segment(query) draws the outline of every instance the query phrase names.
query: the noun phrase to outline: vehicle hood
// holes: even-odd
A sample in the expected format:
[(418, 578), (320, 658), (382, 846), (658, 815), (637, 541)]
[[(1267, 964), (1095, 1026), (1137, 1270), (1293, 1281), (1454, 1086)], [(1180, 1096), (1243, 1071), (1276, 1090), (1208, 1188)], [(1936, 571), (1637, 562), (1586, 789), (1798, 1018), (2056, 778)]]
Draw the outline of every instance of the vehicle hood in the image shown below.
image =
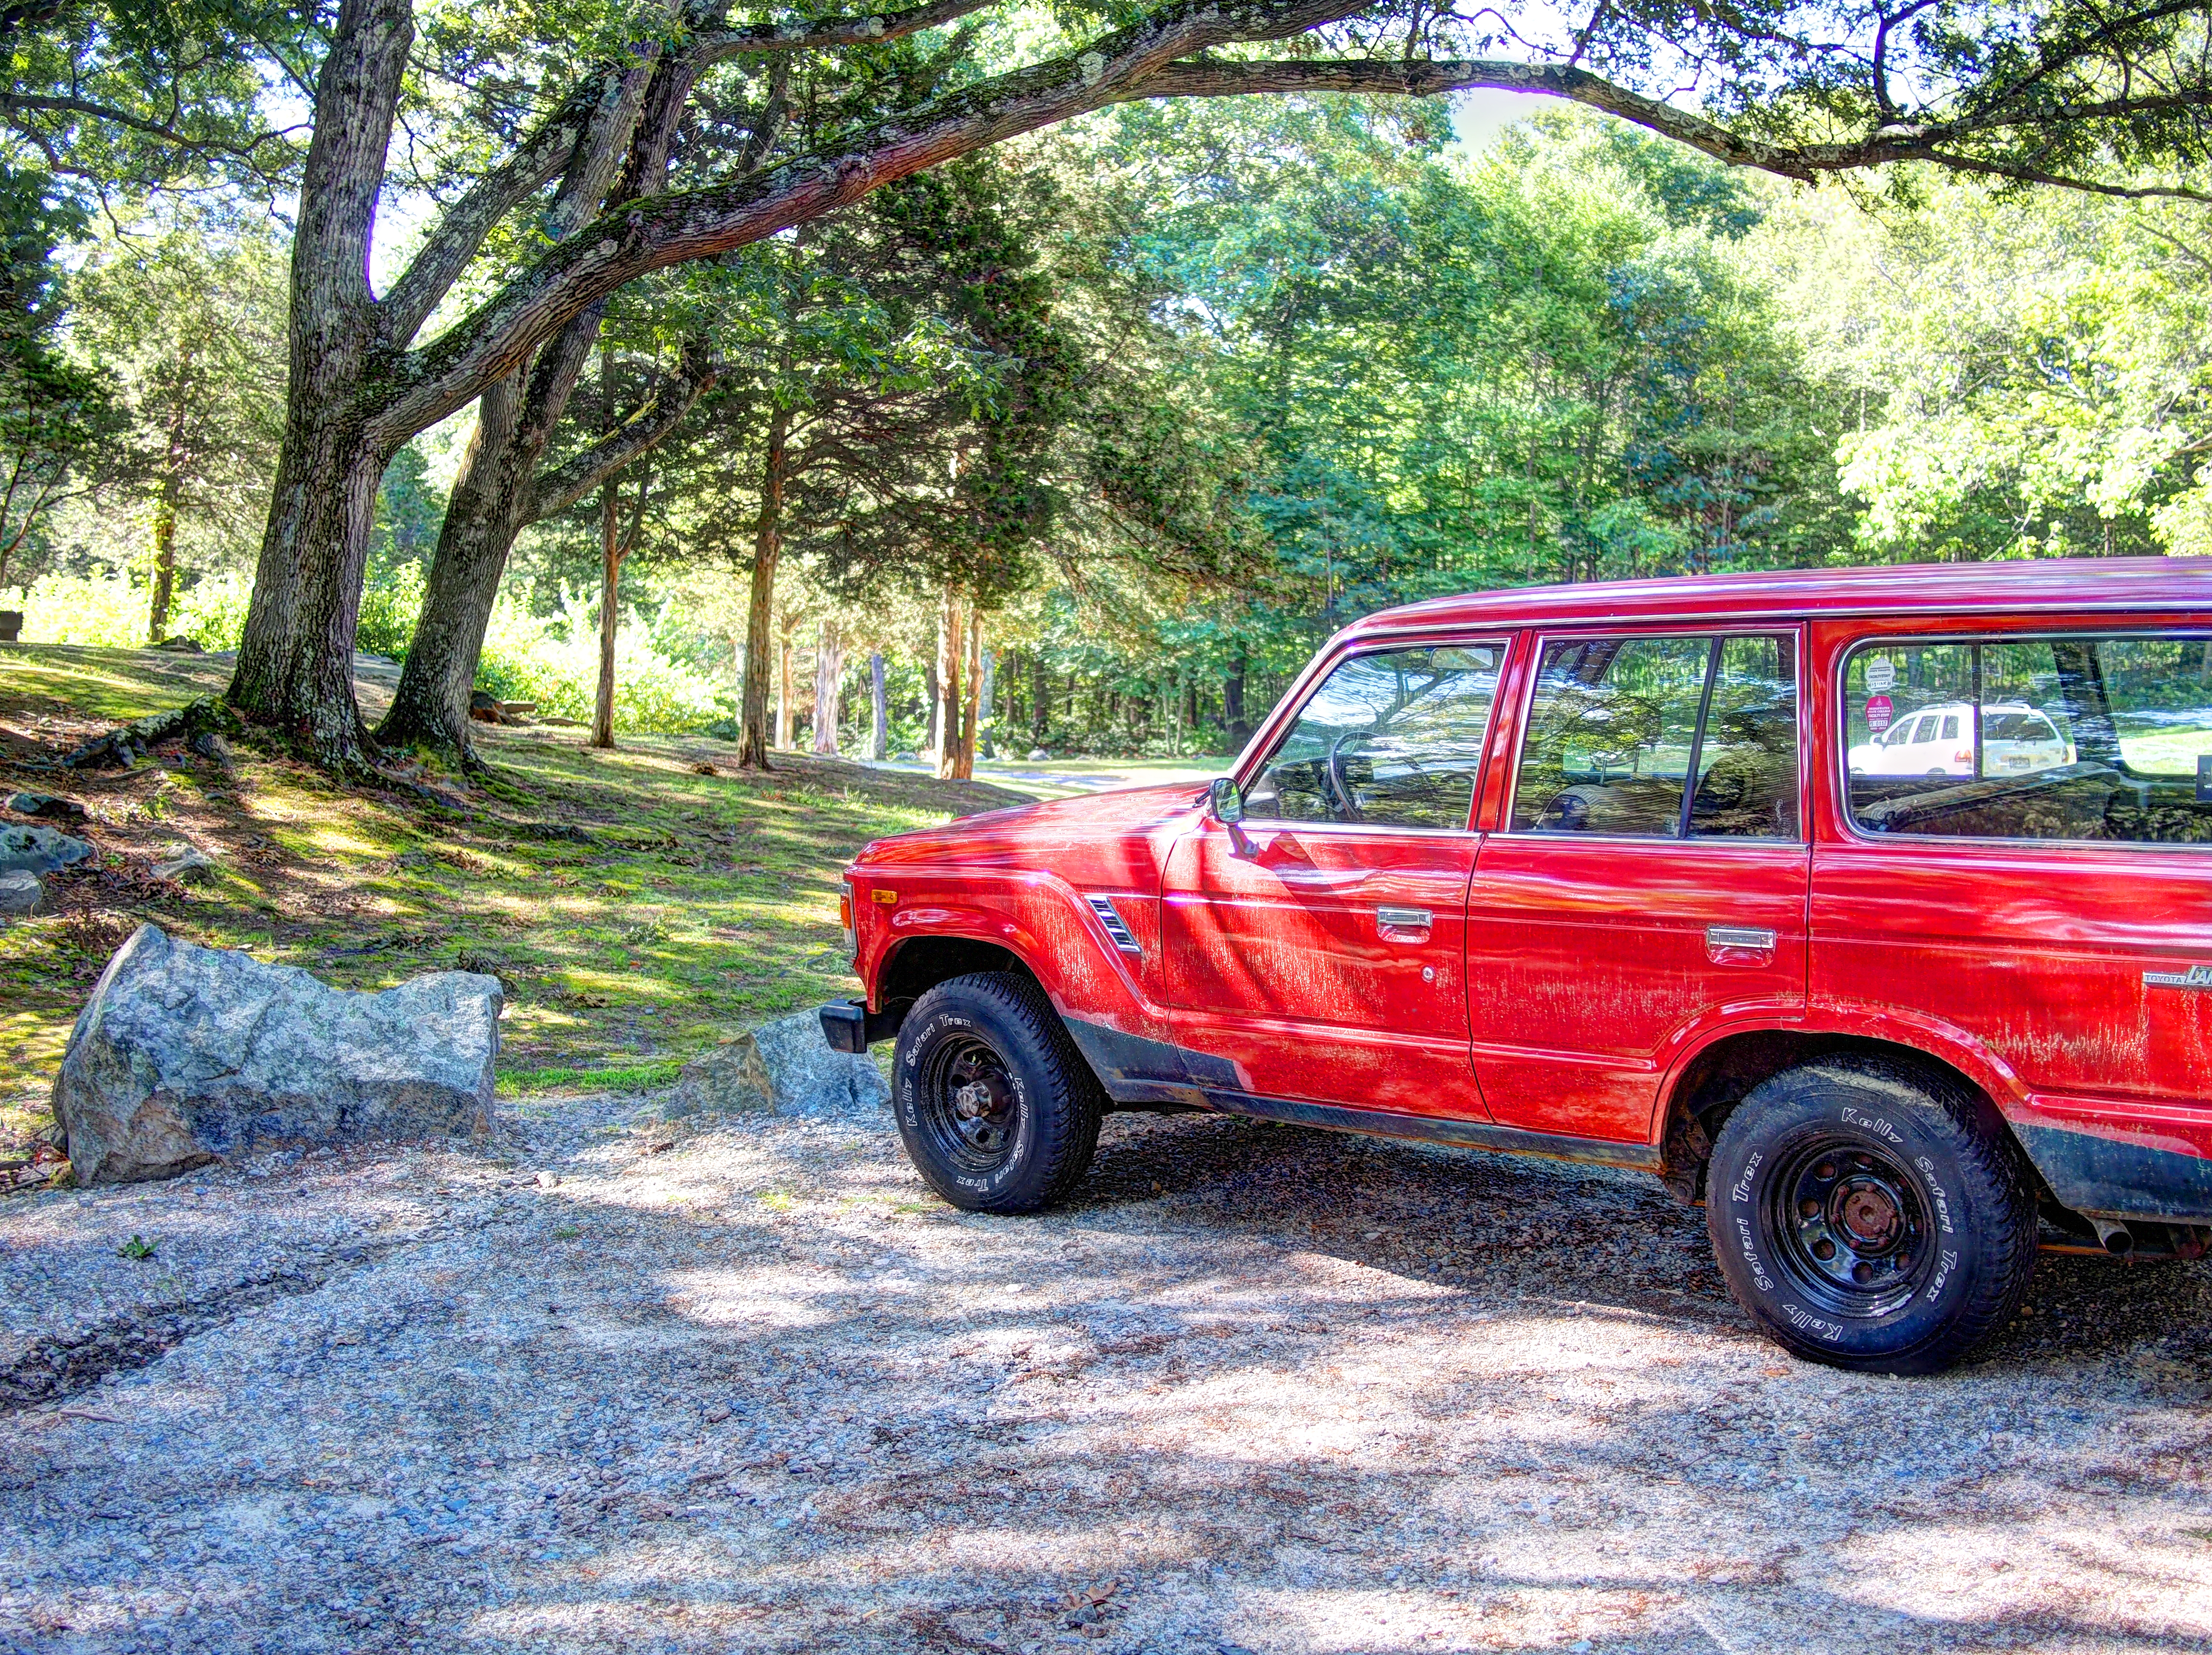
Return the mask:
[(886, 869), (904, 864), (1048, 866), (1072, 875), (1091, 861), (1123, 862), (1114, 850), (1150, 843), (1164, 828), (1170, 830), (1194, 816), (1206, 795), (1203, 783), (1186, 781), (1143, 786), (997, 809), (962, 818), (938, 828), (920, 830), (872, 841), (856, 858), (856, 864)]

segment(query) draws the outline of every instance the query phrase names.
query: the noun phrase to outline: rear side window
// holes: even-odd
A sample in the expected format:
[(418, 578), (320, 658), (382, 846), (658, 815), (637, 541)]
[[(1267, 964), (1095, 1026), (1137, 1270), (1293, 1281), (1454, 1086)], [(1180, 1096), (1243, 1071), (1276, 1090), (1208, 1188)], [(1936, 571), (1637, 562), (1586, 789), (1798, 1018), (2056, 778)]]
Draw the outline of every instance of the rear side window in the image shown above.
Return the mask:
[[(1881, 834), (2141, 843), (2212, 843), (2212, 641), (2195, 637), (2118, 634), (1971, 640), (1929, 644), (1877, 641), (1857, 646), (1845, 661), (1846, 765), (1850, 815), (1861, 830)], [(1938, 724), (1941, 738), (1902, 748), (1884, 736), (1917, 715), (1920, 727)]]
[(1284, 738), (1265, 761), (1244, 802), (1248, 818), (1466, 830), (1504, 654), (1503, 640), (1355, 655), (1339, 664), (1313, 692)]
[(1544, 645), (1516, 777), (1511, 827), (1517, 832), (1664, 837), (1795, 838), (1798, 832), (1796, 648), (1791, 636), (1706, 636), (1554, 640)]

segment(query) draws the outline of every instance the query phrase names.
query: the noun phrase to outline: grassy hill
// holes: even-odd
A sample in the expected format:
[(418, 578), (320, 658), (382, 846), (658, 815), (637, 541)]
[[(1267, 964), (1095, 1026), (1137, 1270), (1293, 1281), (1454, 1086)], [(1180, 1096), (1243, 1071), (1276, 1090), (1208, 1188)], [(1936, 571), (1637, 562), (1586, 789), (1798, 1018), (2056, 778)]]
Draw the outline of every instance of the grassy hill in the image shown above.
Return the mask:
[[(292, 760), (240, 749), (230, 767), (170, 747), (131, 772), (58, 772), (36, 767), (112, 725), (221, 688), (228, 667), (223, 659), (54, 646), (0, 646), (0, 797), (22, 789), (71, 797), (88, 809), (98, 862), (48, 879), (50, 914), (0, 928), (0, 1155), (21, 1153), (46, 1118), (46, 1095), (70, 1028), (110, 951), (148, 919), (187, 939), (307, 968), (337, 987), (377, 990), (427, 971), (459, 967), (496, 973), (509, 995), (501, 1063), (502, 1090), (660, 1083), (688, 1057), (762, 1018), (858, 990), (839, 945), (836, 873), (867, 839), (1021, 800), (1022, 793), (782, 754), (769, 775), (733, 773), (728, 745), (706, 738), (626, 737), (614, 753), (592, 752), (574, 728), (483, 729), (480, 741), (497, 774), (460, 817), (404, 794), (349, 791)], [(151, 865), (189, 844), (216, 859), (216, 871), (192, 885), (154, 878)], [(387, 700), (393, 669), (365, 660), (360, 689), (372, 718)]]

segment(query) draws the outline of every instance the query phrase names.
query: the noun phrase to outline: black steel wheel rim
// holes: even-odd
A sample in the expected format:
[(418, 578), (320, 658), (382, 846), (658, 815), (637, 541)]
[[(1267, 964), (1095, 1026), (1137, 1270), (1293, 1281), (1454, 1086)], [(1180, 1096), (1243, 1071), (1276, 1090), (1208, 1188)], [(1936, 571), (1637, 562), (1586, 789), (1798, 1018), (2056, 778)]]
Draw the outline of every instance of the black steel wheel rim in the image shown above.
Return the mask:
[(1018, 1094), (1005, 1060), (985, 1040), (969, 1035), (955, 1035), (939, 1043), (926, 1058), (921, 1076), (919, 1123), (939, 1162), (965, 1175), (985, 1175), (1002, 1169), (1012, 1155), (1019, 1122)]
[(1929, 1221), (1931, 1205), (1921, 1178), (1893, 1152), (1875, 1141), (1844, 1132), (1825, 1132), (1788, 1146), (1768, 1189), (1768, 1231), (1791, 1283), (1813, 1304), (1838, 1319), (1867, 1320), (1889, 1314), (1908, 1303), (1929, 1278), (1936, 1253)]

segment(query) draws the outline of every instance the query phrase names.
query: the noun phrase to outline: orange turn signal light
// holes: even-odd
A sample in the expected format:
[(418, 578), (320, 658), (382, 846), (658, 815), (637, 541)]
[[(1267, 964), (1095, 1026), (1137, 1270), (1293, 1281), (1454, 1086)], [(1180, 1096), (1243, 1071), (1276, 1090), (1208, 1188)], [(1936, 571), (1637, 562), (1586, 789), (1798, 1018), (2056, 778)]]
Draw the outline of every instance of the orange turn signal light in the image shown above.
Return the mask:
[(877, 903), (885, 905), (895, 905), (898, 899), (896, 892), (880, 888), (872, 888), (871, 894), (872, 900)]

